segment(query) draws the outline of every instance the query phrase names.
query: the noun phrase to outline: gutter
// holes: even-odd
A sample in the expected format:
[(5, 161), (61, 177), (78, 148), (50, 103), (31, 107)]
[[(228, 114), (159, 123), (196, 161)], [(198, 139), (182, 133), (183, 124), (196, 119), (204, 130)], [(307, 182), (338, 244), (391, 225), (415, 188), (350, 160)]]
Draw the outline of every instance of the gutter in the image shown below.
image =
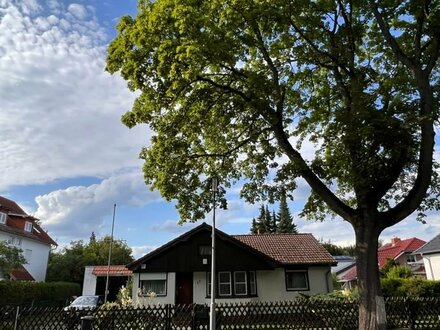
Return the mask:
[(326, 289), (327, 293), (330, 293), (329, 275), (330, 272), (331, 274), (331, 269), (330, 269), (325, 273), (325, 277)]

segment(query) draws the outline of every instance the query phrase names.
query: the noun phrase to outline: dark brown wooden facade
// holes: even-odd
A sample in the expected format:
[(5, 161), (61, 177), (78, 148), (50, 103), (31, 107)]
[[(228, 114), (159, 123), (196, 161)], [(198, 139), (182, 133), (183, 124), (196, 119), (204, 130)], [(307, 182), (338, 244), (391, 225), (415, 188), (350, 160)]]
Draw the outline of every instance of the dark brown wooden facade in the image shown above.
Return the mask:
[[(129, 265), (127, 267), (137, 273), (150, 272), (197, 272), (201, 271), (206, 272), (210, 272), (211, 259), (211, 255), (202, 255), (201, 250), (211, 248), (211, 226), (204, 224), (201, 225)], [(277, 262), (242, 243), (217, 230), (216, 235), (216, 271), (262, 270), (270, 270), (279, 267)]]

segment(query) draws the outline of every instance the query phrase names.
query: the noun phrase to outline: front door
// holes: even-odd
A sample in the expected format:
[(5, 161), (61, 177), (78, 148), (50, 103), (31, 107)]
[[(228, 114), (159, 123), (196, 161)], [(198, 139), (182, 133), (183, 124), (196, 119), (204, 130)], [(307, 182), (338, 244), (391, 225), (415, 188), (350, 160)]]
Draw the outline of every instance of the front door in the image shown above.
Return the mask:
[(176, 273), (176, 304), (192, 304), (193, 302), (193, 273), (186, 272), (184, 273)]

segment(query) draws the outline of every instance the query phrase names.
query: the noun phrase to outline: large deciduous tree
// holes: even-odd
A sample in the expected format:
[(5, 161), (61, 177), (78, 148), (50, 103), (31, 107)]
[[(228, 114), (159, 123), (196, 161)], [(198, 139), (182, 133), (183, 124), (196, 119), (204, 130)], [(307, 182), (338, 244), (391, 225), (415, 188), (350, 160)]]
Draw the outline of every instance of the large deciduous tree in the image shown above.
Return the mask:
[[(75, 282), (82, 285), (83, 281), (85, 266), (102, 265), (107, 265), (110, 245), (111, 237), (107, 236), (97, 240), (93, 232), (88, 243), (81, 241), (72, 241), (69, 246), (58, 252), (52, 252), (49, 259), (47, 278), (48, 281), (58, 281)], [(132, 252), (131, 248), (124, 241), (118, 240), (113, 240), (111, 265), (122, 265), (127, 264), (133, 261)]]
[[(296, 186), (295, 180), (301, 176), (313, 189), (302, 215), (321, 220), (328, 211), (351, 223), (355, 231), (360, 300), (359, 327), (370, 330), (386, 328), (377, 261), (378, 236), (383, 230), (399, 222), (415, 211), (439, 207), (434, 197), (438, 196), (437, 174), (433, 158), (434, 142), (434, 124), (438, 120), (440, 8), (438, 1), (276, 0), (159, 0), (153, 1), (139, 0), (137, 17), (121, 17), (117, 35), (108, 48), (107, 70), (112, 73), (119, 72), (127, 81), (131, 90), (140, 92), (132, 109), (121, 119), (128, 127), (148, 123), (154, 133), (150, 144), (142, 150), (140, 157), (145, 160), (144, 171), (145, 181), (169, 200), (176, 199), (182, 221), (200, 219), (211, 207), (211, 195), (203, 178), (216, 174), (226, 188), (241, 179), (245, 182), (240, 195), (250, 202), (278, 198), (282, 187), (291, 192)], [(302, 152), (309, 147), (315, 147), (315, 153)], [(220, 191), (221, 206), (226, 207)]]

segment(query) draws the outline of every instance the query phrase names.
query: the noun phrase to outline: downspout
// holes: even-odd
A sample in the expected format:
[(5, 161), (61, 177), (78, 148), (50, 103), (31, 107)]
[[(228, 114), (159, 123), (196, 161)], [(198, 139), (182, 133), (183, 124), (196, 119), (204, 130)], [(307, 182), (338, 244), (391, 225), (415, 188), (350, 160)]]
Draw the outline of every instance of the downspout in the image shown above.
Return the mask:
[(331, 269), (328, 269), (326, 273), (325, 274), (325, 279), (326, 279), (325, 281), (326, 285), (327, 293), (330, 293), (329, 275), (330, 272), (331, 274)]

